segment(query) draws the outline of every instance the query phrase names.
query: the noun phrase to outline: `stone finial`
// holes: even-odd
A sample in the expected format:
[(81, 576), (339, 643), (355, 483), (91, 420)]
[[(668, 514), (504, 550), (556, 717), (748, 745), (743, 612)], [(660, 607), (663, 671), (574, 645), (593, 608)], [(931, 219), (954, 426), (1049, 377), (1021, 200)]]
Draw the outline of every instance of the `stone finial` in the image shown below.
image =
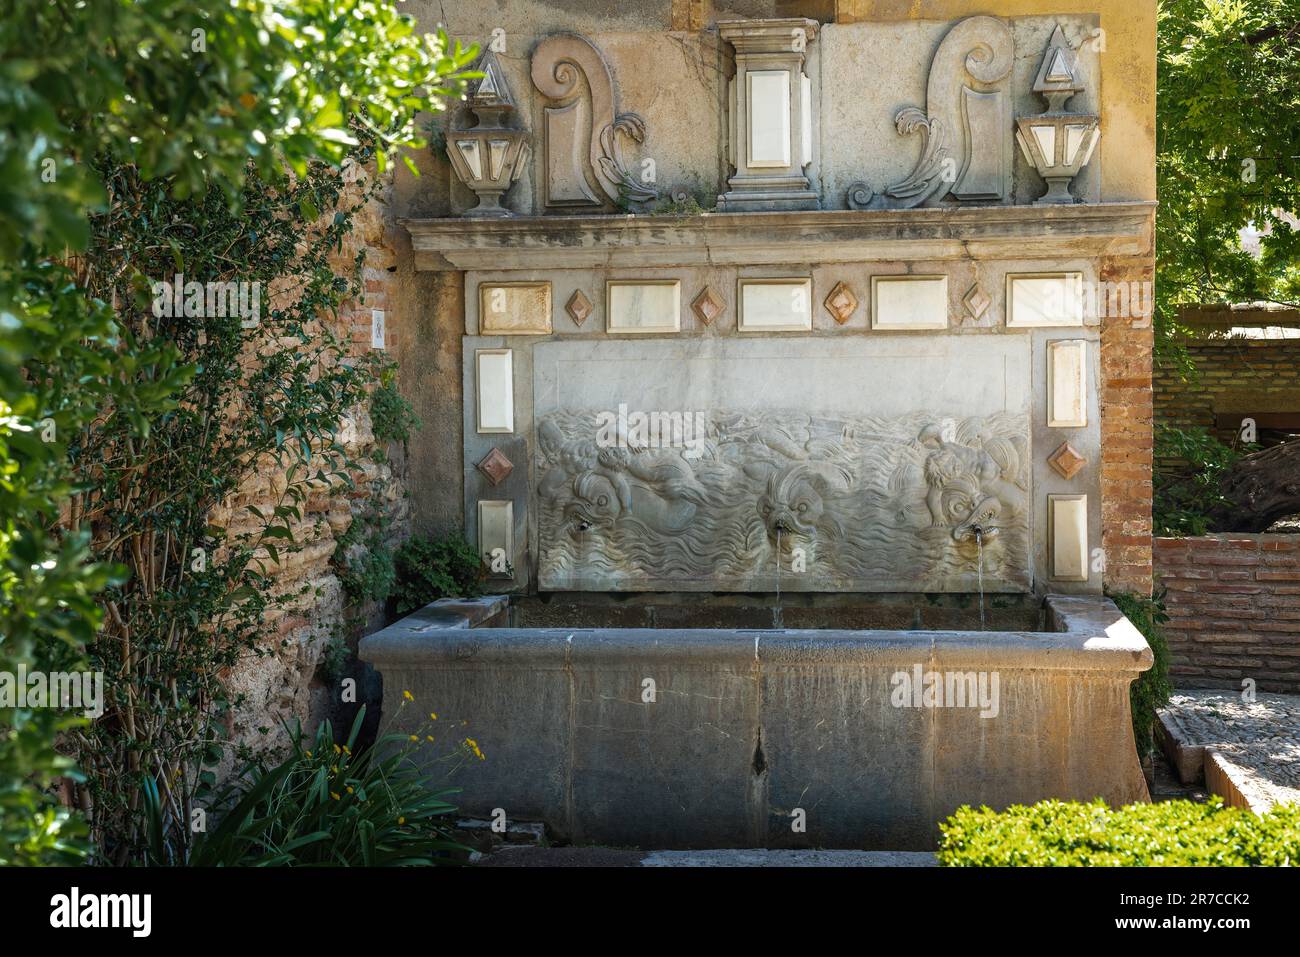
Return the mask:
[(1076, 55), (1068, 43), (1061, 28), (1058, 24), (1054, 30), (1034, 83), (1032, 90), (1047, 99), (1049, 111), (1061, 111), (1069, 98), (1084, 88), (1076, 74)]
[(528, 153), (528, 132), (511, 126), (516, 110), (501, 64), (489, 46), (476, 63), (475, 70), (484, 74), (468, 97), (465, 113), (472, 114), (478, 122), (473, 127), (452, 123), (447, 132), (447, 152), (456, 175), (478, 196), (479, 204), (464, 215), (471, 217), (502, 218), (511, 214), (501, 204), (501, 199), (523, 170)]
[(1047, 102), (1047, 110), (1042, 114), (1018, 117), (1016, 139), (1027, 161), (1035, 168), (1048, 184), (1047, 192), (1034, 205), (1069, 204), (1075, 201), (1069, 190), (1069, 183), (1089, 161), (1099, 139), (1099, 115), (1069, 112), (1063, 104), (1084, 88), (1078, 76), (1075, 54), (1059, 25), (1053, 32), (1038, 72), (1034, 88)]

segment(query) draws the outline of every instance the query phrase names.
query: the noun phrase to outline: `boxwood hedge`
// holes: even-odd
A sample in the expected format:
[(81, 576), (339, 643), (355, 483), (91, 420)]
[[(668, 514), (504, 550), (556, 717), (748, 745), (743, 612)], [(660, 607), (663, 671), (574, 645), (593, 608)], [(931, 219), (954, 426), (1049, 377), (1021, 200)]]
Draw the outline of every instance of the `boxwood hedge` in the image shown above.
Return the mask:
[(1084, 803), (1049, 800), (1030, 806), (1015, 805), (1003, 812), (964, 806), (940, 826), (942, 835), (937, 859), (944, 866), (1284, 866), (1300, 863), (1300, 805), (1281, 805), (1262, 815), (1224, 805), (1219, 798), (1204, 804), (1181, 800), (1149, 804), (1139, 803), (1113, 810), (1100, 800)]

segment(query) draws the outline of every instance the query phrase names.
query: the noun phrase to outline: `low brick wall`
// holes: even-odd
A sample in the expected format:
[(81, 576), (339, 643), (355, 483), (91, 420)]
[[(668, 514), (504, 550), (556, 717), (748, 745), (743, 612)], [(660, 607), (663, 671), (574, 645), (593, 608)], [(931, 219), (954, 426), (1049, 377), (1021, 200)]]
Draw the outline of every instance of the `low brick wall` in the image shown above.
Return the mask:
[(1154, 563), (1157, 583), (1166, 586), (1170, 621), (1166, 627), (1171, 653), (1171, 679), (1179, 687), (1216, 687), (1240, 689), (1243, 678), (1254, 678), (1258, 691), (1300, 692), (1300, 535), (1226, 533), (1193, 538), (1155, 538)]

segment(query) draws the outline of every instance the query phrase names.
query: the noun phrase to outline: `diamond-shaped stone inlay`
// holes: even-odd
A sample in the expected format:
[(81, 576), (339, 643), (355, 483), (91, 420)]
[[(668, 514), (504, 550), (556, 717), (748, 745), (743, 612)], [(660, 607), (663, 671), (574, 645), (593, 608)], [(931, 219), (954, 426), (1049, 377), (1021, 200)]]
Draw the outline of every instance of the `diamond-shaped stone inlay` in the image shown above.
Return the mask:
[(499, 485), (513, 470), (513, 465), (507, 457), (497, 448), (493, 448), (484, 459), (477, 464), (477, 468), (486, 476), (493, 486)]
[(850, 288), (845, 282), (840, 281), (835, 286), (824, 301), (824, 306), (840, 325), (845, 323), (857, 307), (859, 301)]
[(578, 326), (582, 326), (585, 321), (591, 314), (593, 310), (593, 305), (589, 299), (579, 288), (573, 294), (567, 302), (565, 308), (567, 312)]
[(1066, 441), (1048, 458), (1048, 464), (1056, 471), (1066, 479), (1071, 479), (1087, 464), (1087, 460)]
[(990, 297), (977, 281), (964, 296), (963, 302), (968, 312), (973, 319), (978, 321), (989, 307), (992, 301)]
[(725, 307), (724, 301), (714, 292), (710, 286), (706, 286), (692, 302), (691, 307), (696, 315), (705, 326), (709, 325), (722, 314)]

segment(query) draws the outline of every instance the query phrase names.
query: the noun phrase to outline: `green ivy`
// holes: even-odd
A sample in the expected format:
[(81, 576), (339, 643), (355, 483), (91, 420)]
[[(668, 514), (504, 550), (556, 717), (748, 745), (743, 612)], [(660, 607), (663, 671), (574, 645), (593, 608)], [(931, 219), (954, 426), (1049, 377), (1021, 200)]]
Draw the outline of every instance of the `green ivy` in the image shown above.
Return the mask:
[(391, 361), (382, 364), (376, 372), (377, 383), (371, 396), (370, 413), (373, 433), (380, 446), (395, 442), (405, 445), (409, 440), (413, 430), (419, 430), (421, 423), (412, 406), (399, 392), (396, 381), (397, 364)]
[(1168, 675), (1170, 656), (1168, 645), (1162, 626), (1169, 621), (1162, 592), (1151, 598), (1125, 592), (1113, 593), (1108, 591), (1107, 595), (1143, 635), (1152, 649), (1154, 660), (1152, 667), (1135, 679), (1130, 689), (1131, 710), (1135, 742), (1139, 756), (1143, 757), (1150, 753), (1154, 745), (1152, 734), (1157, 710), (1168, 703), (1172, 688)]

